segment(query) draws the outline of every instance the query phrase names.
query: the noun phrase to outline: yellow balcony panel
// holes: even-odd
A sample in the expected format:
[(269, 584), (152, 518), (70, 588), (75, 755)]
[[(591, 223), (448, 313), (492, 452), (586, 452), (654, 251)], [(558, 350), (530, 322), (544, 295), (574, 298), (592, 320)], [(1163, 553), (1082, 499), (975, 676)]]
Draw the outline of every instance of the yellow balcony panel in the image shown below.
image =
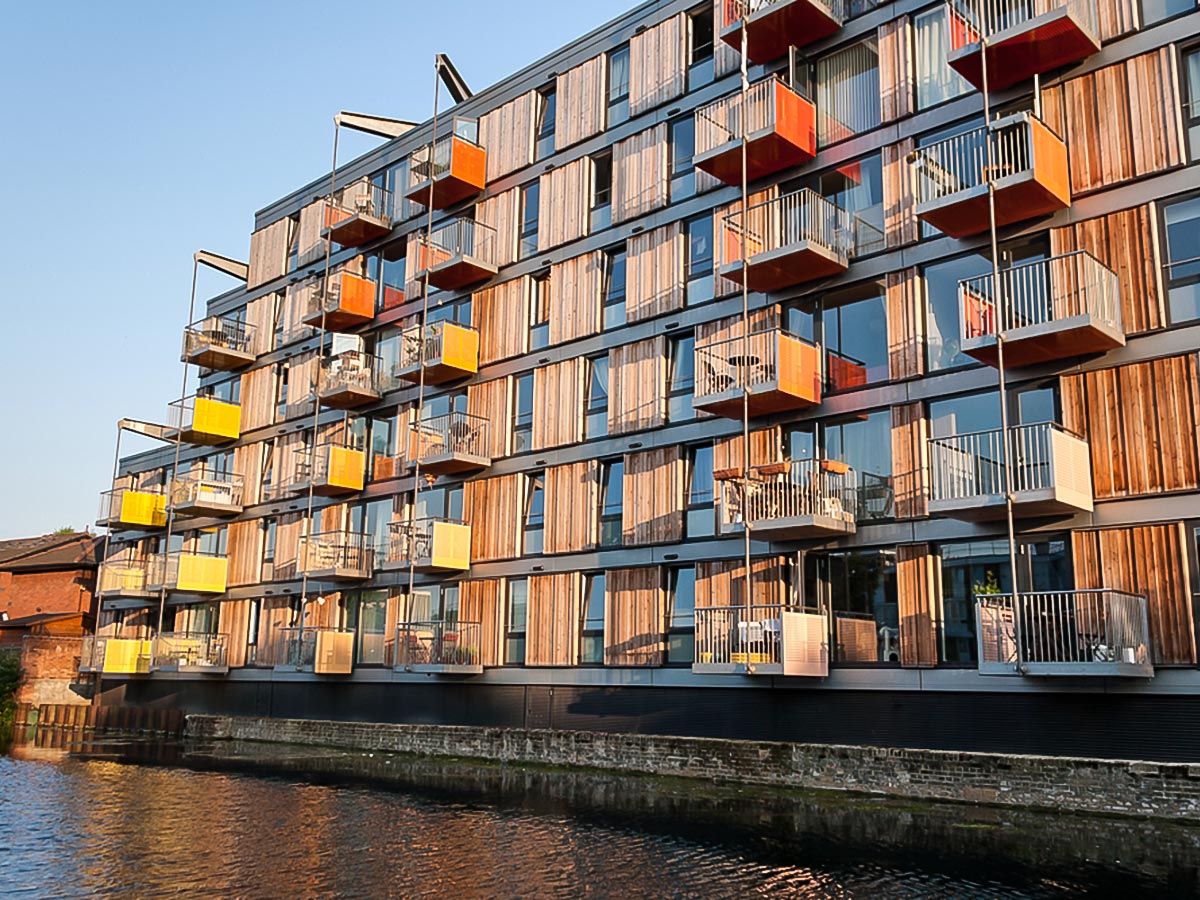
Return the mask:
[(103, 660), (101, 671), (105, 674), (148, 674), (151, 655), (151, 641), (136, 639), (106, 639), (104, 643)]
[(459, 522), (438, 518), (426, 518), (408, 522), (395, 522), (390, 525), (390, 536), (387, 557), (383, 565), (384, 569), (405, 569), (411, 565), (418, 572), (464, 572), (469, 570), (471, 561), (471, 526)]
[(100, 514), (96, 524), (112, 529), (131, 528), (160, 528), (166, 525), (166, 495), (158, 491), (120, 488), (103, 493)]
[(434, 322), (422, 329), (419, 325), (403, 332), (400, 364), (396, 373), (399, 378), (415, 383), (421, 381), (421, 370), (424, 366), (426, 384), (442, 384), (471, 376), (478, 372), (479, 347), (479, 332), (474, 328), (454, 322)]
[(228, 558), (224, 556), (206, 556), (194, 554), (180, 554), (179, 569), (174, 589), (181, 592), (219, 594), (226, 591), (228, 568)]
[(217, 399), (212, 397), (195, 396), (173, 404), (169, 437), (173, 438), (178, 435), (182, 442), (199, 445), (219, 445), (237, 440), (240, 435), (241, 409), (239, 404)]
[(329, 445), (324, 449), (317, 447), (317, 461), (313, 485), (314, 493), (324, 496), (334, 496), (362, 491), (365, 480), (366, 456), (365, 451), (346, 447)]

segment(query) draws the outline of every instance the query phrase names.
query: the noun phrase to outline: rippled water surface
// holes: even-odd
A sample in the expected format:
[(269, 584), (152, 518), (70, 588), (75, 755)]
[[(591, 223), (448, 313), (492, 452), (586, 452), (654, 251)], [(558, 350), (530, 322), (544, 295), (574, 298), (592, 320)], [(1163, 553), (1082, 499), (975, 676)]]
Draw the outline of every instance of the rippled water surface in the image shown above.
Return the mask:
[(423, 768), (399, 758), (255, 748), (152, 756), (130, 763), (128, 755), (111, 747), (86, 755), (30, 750), (0, 758), (0, 897), (161, 897), (636, 898), (968, 898), (976, 900), (1078, 896), (1164, 896), (1159, 884), (1074, 861), (1040, 867), (1004, 861), (996, 835), (1017, 846), (1029, 841), (1030, 824), (991, 814), (982, 818), (882, 806), (828, 805), (735, 791), (708, 793), (704, 786), (664, 787), (656, 780), (489, 770)]

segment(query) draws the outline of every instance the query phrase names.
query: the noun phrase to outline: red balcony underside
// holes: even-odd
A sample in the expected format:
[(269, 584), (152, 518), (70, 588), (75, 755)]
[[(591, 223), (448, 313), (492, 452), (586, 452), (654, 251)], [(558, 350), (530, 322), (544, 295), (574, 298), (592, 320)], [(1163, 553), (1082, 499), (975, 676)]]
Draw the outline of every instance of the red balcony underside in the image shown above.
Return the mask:
[[(474, 373), (455, 366), (439, 362), (426, 364), (424, 380), (426, 384), (444, 384), (468, 377)], [(401, 379), (415, 384), (421, 381), (421, 371), (419, 366), (397, 372), (397, 376)]]
[[(997, 189), (995, 194), (997, 227), (1001, 227), (1053, 213), (1070, 205), (1051, 189), (1031, 177), (1028, 180)], [(980, 192), (956, 201), (953, 197), (947, 198), (935, 208), (918, 212), (918, 217), (951, 237), (960, 238), (981, 233), (989, 229), (989, 213), (986, 193)]]
[(249, 352), (235, 350), (231, 348), (213, 345), (208, 345), (202, 347), (188, 356), (187, 361), (195, 365), (208, 369), (224, 371), (232, 371), (250, 364), (254, 361), (254, 354)]
[[(1005, 350), (1005, 365), (1013, 367), (1020, 367), (1108, 352), (1124, 344), (1124, 338), (1114, 329), (1088, 316), (1080, 316), (1065, 321), (1014, 329), (1006, 333)], [(983, 363), (992, 366), (997, 366), (996, 340), (991, 334), (983, 337), (963, 339), (962, 351)]]
[[(338, 220), (325, 229), (325, 235), (331, 240), (339, 245), (349, 247), (358, 246), (388, 235), (391, 229), (387, 221), (362, 214), (356, 214)], [(331, 217), (337, 214), (331, 211)]]
[[(747, 147), (747, 178), (750, 183), (772, 174), (803, 164), (815, 157), (815, 137), (812, 143), (800, 142), (776, 130), (751, 139)], [(696, 162), (696, 166), (727, 184), (740, 184), (742, 155), (740, 143), (732, 140), (720, 150)]]
[[(833, 34), (842, 26), (822, 4), (801, 0), (790, 0), (790, 2), (779, 2), (752, 16), (748, 24), (747, 39), (747, 58), (753, 63), (766, 63), (785, 55), (791, 45), (802, 47)], [(722, 30), (721, 39), (736, 50), (741, 50), (741, 21), (736, 21)]]
[[(809, 408), (820, 404), (819, 392), (815, 396), (800, 396), (783, 390), (766, 390), (750, 394), (749, 415), (753, 418)], [(722, 417), (740, 419), (743, 411), (741, 395), (725, 399), (696, 403), (694, 407)]]
[(434, 182), (424, 182), (407, 195), (408, 199), (414, 202), (440, 210), (453, 206), (474, 196), (481, 191), (482, 187), (450, 175), (446, 175)]
[(347, 386), (340, 386), (321, 391), (320, 402), (323, 407), (338, 409), (348, 409), (379, 401), (379, 394), (375, 391), (369, 389)]
[(433, 287), (444, 290), (458, 290), (487, 280), (497, 274), (497, 268), (468, 256), (456, 256), (434, 267), (429, 273), (429, 282)]
[[(1043, 74), (1081, 61), (1100, 49), (1099, 44), (1063, 7), (996, 35), (989, 47), (987, 57), (989, 90), (1000, 90), (1031, 79), (1036, 74)], [(975, 42), (949, 54), (948, 64), (978, 89), (983, 88), (981, 43)], [(977, 37), (968, 33), (967, 40)]]
[[(324, 314), (324, 325), (327, 331), (346, 331), (371, 322), (375, 316), (366, 315), (344, 308), (340, 308), (329, 311)], [(322, 323), (322, 314), (318, 311), (307, 316), (302, 320), (304, 324), (318, 329)]]
[(779, 250), (752, 256), (748, 266), (744, 266), (740, 260), (721, 268), (721, 276), (741, 285), (743, 277), (747, 278), (750, 290), (761, 292), (775, 291), (844, 272), (847, 267), (847, 261), (828, 249), (816, 243), (805, 241)]

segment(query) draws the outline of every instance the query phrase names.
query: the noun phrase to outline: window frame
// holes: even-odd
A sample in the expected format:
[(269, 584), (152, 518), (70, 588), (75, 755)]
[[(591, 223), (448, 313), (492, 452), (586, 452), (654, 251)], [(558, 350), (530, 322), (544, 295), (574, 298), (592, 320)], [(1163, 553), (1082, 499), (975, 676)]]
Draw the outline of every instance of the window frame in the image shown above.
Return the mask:
[[(602, 331), (609, 331), (626, 325), (627, 269), (628, 256), (626, 244), (622, 244), (604, 250), (605, 259), (602, 286)], [(619, 266), (621, 275), (619, 290), (617, 286), (616, 273)]]
[[(695, 336), (694, 332), (672, 334), (667, 336), (667, 371), (668, 375), (667, 424), (693, 420), (695, 417), (695, 411), (691, 400), (694, 396), (695, 380)], [(682, 385), (678, 381), (680, 361), (685, 354), (691, 359), (691, 374)]]
[[(689, 666), (695, 661), (695, 627), (696, 569), (694, 564), (674, 566), (667, 569), (666, 580), (667, 607), (664, 628), (666, 639), (665, 666)], [(691, 569), (691, 590), (690, 613), (680, 617), (677, 612), (680, 574)], [(682, 656), (676, 655), (675, 648), (676, 639), (680, 641), (680, 645), (687, 648), (687, 652)]]
[(592, 174), (591, 187), (592, 194), (590, 204), (590, 231), (594, 233), (612, 226), (612, 153), (611, 148), (591, 155)]
[(535, 129), (535, 161), (539, 161), (553, 155), (555, 151), (556, 131), (557, 84), (553, 82), (537, 92), (539, 97), (539, 106), (537, 123)]
[[(609, 380), (609, 359), (607, 353), (588, 358), (588, 393), (585, 402), (585, 441), (608, 436)], [(603, 365), (604, 372), (603, 383), (603, 403), (598, 402), (596, 391), (597, 384), (596, 367), (598, 363)]]
[(518, 240), (518, 259), (522, 260), (530, 258), (538, 253), (538, 241), (540, 226), (540, 178), (535, 178), (520, 188), (521, 212)]
[[(1200, 295), (1200, 257), (1188, 258), (1177, 262), (1172, 260), (1170, 238), (1168, 231), (1167, 218), (1168, 210), (1178, 205), (1193, 202), (1200, 203), (1200, 191), (1191, 191), (1157, 201), (1158, 226), (1161, 237), (1161, 251), (1163, 277), (1164, 303), (1168, 327), (1172, 328), (1193, 325), (1200, 321), (1200, 308), (1197, 317), (1176, 319), (1173, 313), (1171, 301), (1171, 291), (1179, 288), (1194, 287), (1198, 295)], [(1197, 270), (1195, 274), (1174, 278), (1171, 273), (1174, 267), (1193, 265)], [(1200, 214), (1195, 221), (1200, 225)], [(1200, 306), (1200, 296), (1196, 303)]]
[[(509, 579), (506, 586), (503, 651), (503, 665), (508, 666), (524, 666), (527, 655), (529, 578)], [(514, 627), (514, 589), (519, 585), (523, 586), (524, 595), (520, 627)], [(520, 646), (519, 660), (515, 658), (514, 646)]]
[[(513, 379), (513, 412), (511, 429), (512, 435), (512, 456), (532, 452), (532, 427), (535, 403), (533, 396), (534, 390), (534, 372), (526, 372), (515, 375)], [(528, 384), (529, 407), (527, 411), (521, 410), (522, 384)]]
[[(544, 553), (545, 497), (545, 471), (527, 473), (526, 488), (522, 516), (522, 554), (527, 555), (540, 555)], [(535, 507), (540, 507), (540, 511), (535, 513)], [(531, 547), (531, 535), (535, 546)]]
[[(601, 571), (584, 573), (583, 594), (583, 601), (580, 605), (579, 644), (579, 666), (584, 667), (602, 667), (605, 663), (604, 642), (606, 611), (606, 584), (607, 572)], [(592, 603), (597, 589), (599, 593), (599, 618), (592, 616)], [(597, 652), (591, 653), (593, 646)]]
[[(601, 461), (599, 503), (598, 546), (602, 548), (623, 547), (624, 456)], [(618, 503), (609, 504), (609, 495), (614, 492)], [(618, 476), (614, 480), (614, 472)]]
[(541, 350), (549, 346), (550, 294), (550, 270), (546, 269), (531, 276), (529, 351)]
[[(606, 95), (607, 127), (611, 128), (624, 122), (630, 118), (630, 73), (631, 57), (630, 44), (627, 42), (607, 53), (606, 60)], [(614, 60), (623, 57), (625, 61), (624, 69), (626, 73), (622, 92), (613, 94), (614, 86), (612, 77)]]

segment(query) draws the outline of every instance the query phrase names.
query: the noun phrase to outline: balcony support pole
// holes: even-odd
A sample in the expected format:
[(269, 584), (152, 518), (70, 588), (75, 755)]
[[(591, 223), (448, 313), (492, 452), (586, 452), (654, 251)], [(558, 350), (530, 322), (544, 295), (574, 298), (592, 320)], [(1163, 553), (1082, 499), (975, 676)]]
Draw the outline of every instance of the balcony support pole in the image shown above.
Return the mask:
[(1019, 651), (1021, 645), (1018, 574), (1015, 534), (1013, 465), (1005, 359), (1005, 336), (1007, 317), (1007, 293), (1000, 276), (995, 193), (995, 172), (990, 112), (987, 52), (989, 39), (984, 35), (981, 42), (981, 62), (983, 89), (983, 104), (985, 120), (985, 153), (988, 195), (989, 228), (993, 283), (995, 291), (997, 319), (996, 338), (998, 382), (1008, 554), (1014, 602), (1014, 637)]
[(749, 211), (748, 174), (748, 146), (749, 140), (748, 121), (749, 84), (747, 59), (749, 4), (744, 2), (741, 6), (740, 88), (741, 92), (740, 134), (741, 174), (741, 203), (740, 254), (742, 262), (742, 334), (739, 373), (742, 389), (742, 499), (744, 587), (744, 604), (748, 622), (752, 605), (751, 540), (752, 525), (747, 510), (750, 488), (749, 473), (751, 458), (749, 430), (750, 386), (749, 350), (749, 303), (748, 242), (747, 235)]

